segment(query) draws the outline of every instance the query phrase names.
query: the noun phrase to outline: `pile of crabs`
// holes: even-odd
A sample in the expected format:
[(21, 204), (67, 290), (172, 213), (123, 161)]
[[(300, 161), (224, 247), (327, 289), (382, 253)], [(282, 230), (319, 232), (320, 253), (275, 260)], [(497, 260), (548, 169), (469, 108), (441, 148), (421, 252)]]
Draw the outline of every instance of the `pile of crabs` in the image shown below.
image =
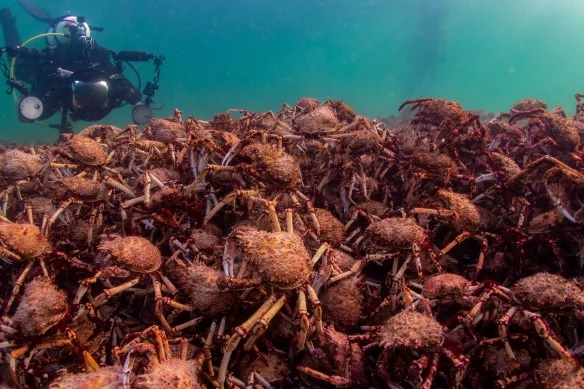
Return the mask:
[(584, 105), (577, 94), (576, 116), (570, 119), (559, 107), (549, 111), (544, 102), (526, 98), (488, 122), (454, 102), (436, 99), (407, 100), (400, 108), (412, 111), (410, 124), (394, 128), (358, 114), (342, 101), (303, 99), (276, 112), (256, 113), (232, 109), (205, 122), (176, 112), (171, 119), (154, 118), (144, 130), (95, 124), (53, 146), (4, 148), (0, 153), (0, 389), (9, 388), (485, 388), (572, 388), (584, 386)]

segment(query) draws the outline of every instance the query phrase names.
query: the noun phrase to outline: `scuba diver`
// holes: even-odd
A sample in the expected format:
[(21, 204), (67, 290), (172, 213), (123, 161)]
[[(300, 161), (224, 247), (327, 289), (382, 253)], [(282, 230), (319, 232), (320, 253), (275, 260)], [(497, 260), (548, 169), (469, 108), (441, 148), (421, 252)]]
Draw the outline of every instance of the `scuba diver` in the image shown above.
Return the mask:
[[(51, 118), (57, 111), (61, 111), (61, 123), (49, 126), (59, 129), (61, 136), (72, 132), (72, 125), (68, 120), (98, 121), (105, 117), (114, 109), (126, 104), (133, 104), (132, 117), (135, 124), (146, 124), (152, 117), (151, 105), (153, 96), (158, 89), (160, 70), (164, 57), (137, 51), (126, 51), (114, 52), (98, 45), (91, 36), (91, 31), (102, 31), (102, 28), (89, 26), (84, 17), (68, 15), (53, 19), (44, 9), (28, 0), (18, 1), (32, 17), (49, 25), (48, 33), (38, 35), (22, 43), (15, 23), (15, 19), (8, 8), (0, 9), (0, 23), (4, 32), (5, 47), (0, 48), (0, 69), (5, 77), (9, 86), (7, 93), (16, 95), (15, 90), (21, 95), (17, 100), (17, 111), (19, 119), (27, 124)], [(130, 66), (136, 73), (139, 81), (141, 77), (130, 62), (153, 60), (155, 69), (154, 81), (146, 84), (143, 93), (124, 76), (124, 63)], [(25, 47), (29, 42), (41, 37), (45, 38), (47, 46), (41, 50)], [(10, 60), (9, 66), (1, 56), (5, 52)], [(147, 96), (144, 101), (142, 95)]]

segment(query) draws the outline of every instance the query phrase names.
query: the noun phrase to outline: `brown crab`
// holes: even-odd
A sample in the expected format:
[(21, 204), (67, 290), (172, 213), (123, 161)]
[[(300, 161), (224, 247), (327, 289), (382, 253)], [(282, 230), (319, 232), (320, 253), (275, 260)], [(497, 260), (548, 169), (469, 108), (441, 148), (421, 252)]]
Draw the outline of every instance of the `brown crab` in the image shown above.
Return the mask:
[(546, 313), (551, 309), (561, 312), (565, 316), (573, 316), (581, 319), (584, 305), (584, 292), (574, 283), (558, 275), (547, 273), (537, 273), (531, 276), (523, 278), (516, 282), (510, 290), (499, 286), (490, 289), (482, 295), (478, 302), (469, 313), (469, 319), (473, 319), (473, 325), (479, 321), (473, 318), (478, 314), (489, 300), (496, 297), (505, 304), (503, 309), (498, 310), (503, 313), (496, 316), (499, 333), (498, 341), (503, 342), (508, 356), (513, 360), (518, 360), (511, 346), (508, 331), (509, 323), (513, 320), (519, 323), (523, 320), (524, 325), (532, 327), (543, 341), (561, 358), (572, 358), (572, 356), (551, 331), (549, 326), (546, 322)]
[(546, 144), (550, 144), (558, 149), (554, 156), (563, 157), (562, 152), (573, 156), (573, 160), (580, 160), (580, 158), (573, 153), (581, 146), (580, 134), (572, 119), (568, 119), (556, 114), (548, 112), (541, 108), (518, 112), (512, 115), (509, 119), (509, 123), (512, 124), (517, 120), (523, 118), (532, 118), (527, 126), (528, 133), (533, 127), (537, 127), (545, 136), (539, 139), (530, 134), (530, 138), (535, 138), (536, 143), (530, 146), (530, 148)]
[(7, 181), (5, 185), (2, 185), (2, 190), (0, 193), (0, 215), (7, 216), (9, 206), (12, 202), (13, 193), (16, 192), (18, 200), (22, 198), (22, 193), (25, 188), (34, 192), (38, 191), (38, 186), (35, 182), (35, 177), (41, 176), (45, 165), (40, 155), (30, 154), (18, 149), (12, 149), (0, 154), (0, 177)]
[[(121, 376), (122, 385), (126, 388), (132, 380), (132, 374), (135, 378), (132, 383), (132, 388), (139, 389), (173, 388), (180, 389), (199, 389), (203, 388), (201, 381), (202, 365), (204, 357), (202, 353), (198, 353), (195, 359), (187, 359), (188, 341), (183, 338), (176, 338), (171, 341), (177, 343), (181, 345), (179, 358), (173, 356), (170, 347), (170, 342), (163, 331), (154, 326), (143, 331), (136, 337), (126, 343), (115, 353), (119, 356), (126, 355)], [(139, 375), (136, 369), (131, 368), (136, 365), (136, 355), (145, 355), (147, 362), (146, 366)]]
[[(241, 226), (235, 228), (227, 238), (226, 249), (224, 259), (224, 267), (228, 276), (221, 282), (229, 289), (263, 285), (274, 289), (273, 293), (255, 313), (247, 320), (237, 327), (227, 342), (220, 368), (218, 381), (221, 387), (224, 386), (228, 363), (231, 355), (242, 339), (250, 333), (250, 336), (245, 345), (245, 349), (250, 349), (257, 338), (263, 334), (270, 322), (286, 302), (288, 292), (298, 291), (298, 313), (300, 317), (301, 331), (298, 343), (298, 348), (303, 350), (310, 323), (306, 306), (306, 294), (315, 308), (315, 315), (318, 333), (322, 333), (321, 305), (315, 292), (308, 282), (312, 271), (313, 263), (300, 236), (291, 232), (265, 232), (250, 226)], [(239, 275), (243, 274), (247, 266), (251, 266), (261, 279), (239, 279), (233, 275), (233, 263), (238, 251), (242, 253), (243, 262), (240, 266)]]
[[(4, 324), (0, 325), (0, 335), (16, 340), (5, 342), (0, 342), (0, 348), (16, 348), (10, 352), (10, 366), (13, 379), (16, 383), (20, 382), (17, 372), (17, 359), (23, 356), (32, 349), (39, 350), (55, 347), (70, 346), (72, 341), (68, 338), (47, 338), (43, 340), (43, 336), (48, 333), (66, 318), (69, 312), (69, 306), (67, 300), (66, 292), (57, 287), (48, 277), (37, 277), (26, 284), (25, 289), (17, 309), (10, 318), (6, 317), (1, 318)], [(32, 340), (31, 344), (23, 345), (17, 340), (19, 336)], [(34, 339), (41, 339), (40, 341)]]
[(8, 221), (2, 221), (0, 224), (0, 255), (10, 260), (18, 263), (25, 262), (26, 266), (14, 284), (10, 298), (3, 308), (4, 314), (8, 313), (17, 295), (27, 276), (32, 269), (36, 260), (38, 260), (45, 276), (48, 277), (44, 260), (46, 255), (50, 253), (52, 249), (51, 243), (42, 233), (39, 227), (31, 224), (12, 223)]
[(409, 212), (412, 214), (425, 214), (436, 215), (441, 219), (449, 220), (452, 225), (459, 233), (453, 240), (440, 250), (438, 257), (440, 258), (466, 239), (473, 238), (481, 241), (481, 247), (476, 267), (475, 278), (478, 276), (484, 265), (484, 256), (488, 247), (488, 243), (486, 238), (480, 234), (482, 227), (483, 219), (479, 208), (465, 195), (447, 190), (439, 189), (436, 195), (436, 200), (445, 205), (445, 208), (431, 209), (418, 207), (414, 208)]
[(398, 111), (401, 111), (405, 106), (414, 104), (411, 110), (418, 109), (415, 116), (410, 124), (427, 124), (444, 128), (448, 127), (451, 131), (474, 122), (479, 123), (479, 116), (463, 110), (459, 103), (440, 99), (424, 98), (406, 101), (400, 105)]
[(77, 135), (69, 139), (64, 146), (60, 147), (57, 151), (68, 159), (77, 163), (90, 166), (104, 166), (107, 160), (107, 156), (100, 143), (90, 137)]
[[(468, 360), (463, 356), (458, 356), (446, 347), (442, 347), (445, 335), (443, 327), (433, 318), (410, 309), (406, 309), (388, 319), (381, 327), (363, 327), (370, 330), (370, 334), (349, 336), (351, 341), (363, 341), (374, 339), (374, 342), (368, 344), (365, 349), (377, 346), (383, 347), (376, 363), (377, 373), (384, 382), (399, 382), (407, 378), (396, 371), (388, 368), (392, 360), (397, 357), (409, 358), (411, 364), (419, 364), (423, 367), (417, 370), (422, 372), (427, 370), (425, 379), (418, 383), (418, 387), (427, 389), (431, 387), (438, 368), (439, 354), (444, 354), (456, 367), (455, 381), (451, 387), (459, 387), (465, 373)], [(412, 350), (420, 356), (417, 361), (411, 359)]]
[[(120, 285), (106, 289), (93, 300), (93, 305), (97, 307), (106, 303), (111, 297), (135, 286), (145, 276), (149, 277), (153, 286), (156, 304), (155, 313), (167, 331), (172, 334), (172, 330), (162, 313), (163, 303), (161, 284), (158, 277), (158, 271), (162, 264), (162, 259), (159, 249), (145, 238), (134, 236), (122, 237), (117, 235), (101, 236), (101, 241), (97, 248), (101, 256), (95, 261), (106, 265), (92, 277), (82, 281), (73, 304), (79, 304), (91, 285), (101, 278), (107, 278), (111, 277), (120, 278), (135, 277)], [(171, 283), (166, 278), (162, 277), (162, 282)], [(176, 290), (175, 286), (171, 286), (170, 290)]]
[(144, 135), (147, 139), (160, 142), (167, 144), (175, 141), (179, 138), (186, 138), (187, 135), (185, 123), (175, 120), (157, 118), (151, 120), (147, 127), (144, 130)]
[[(177, 261), (178, 262), (168, 264), (167, 273), (170, 278), (176, 285), (180, 293), (188, 298), (187, 304), (180, 304), (168, 297), (163, 297), (163, 303), (168, 306), (181, 310), (199, 313), (206, 315), (215, 316), (223, 313), (229, 310), (233, 305), (236, 294), (234, 292), (220, 288), (219, 283), (225, 274), (218, 270), (197, 261), (187, 265), (185, 263)], [(200, 317), (183, 324), (173, 327), (173, 332), (177, 333), (190, 326), (199, 323)]]
[(326, 325), (324, 329), (324, 335), (313, 340), (310, 348), (296, 368), (301, 373), (301, 377), (310, 385), (316, 383), (325, 382), (337, 388), (358, 388), (368, 384), (365, 365), (365, 356), (359, 345), (354, 342), (349, 342), (349, 337), (345, 334), (336, 330), (333, 325)]

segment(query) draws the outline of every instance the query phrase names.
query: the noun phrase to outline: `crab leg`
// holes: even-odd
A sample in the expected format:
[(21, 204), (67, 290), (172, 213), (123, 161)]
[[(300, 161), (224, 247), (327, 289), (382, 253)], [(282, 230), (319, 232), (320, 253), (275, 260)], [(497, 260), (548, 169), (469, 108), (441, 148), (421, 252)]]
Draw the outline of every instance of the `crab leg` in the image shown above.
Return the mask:
[(83, 350), (82, 355), (86, 371), (89, 372), (94, 372), (98, 370), (99, 370), (100, 366), (99, 365), (91, 355), (89, 352)]
[(98, 279), (101, 274), (101, 270), (92, 277), (82, 280), (80, 284), (81, 284), (78, 290), (75, 298), (73, 302), (73, 305), (78, 305), (85, 294), (88, 290), (90, 285), (96, 283)]
[(293, 215), (293, 211), (291, 208), (287, 208), (286, 211), (286, 228), (287, 232), (292, 233), (294, 232)]
[(499, 335), (499, 339), (504, 342), (505, 349), (508, 356), (511, 360), (516, 361), (517, 359), (510, 345), (508, 338), (507, 327), (508, 329), (509, 322), (516, 312), (518, 308), (514, 306), (509, 309), (497, 322)]
[(314, 316), (316, 320), (316, 326), (318, 335), (321, 336), (324, 334), (324, 331), (322, 319), (322, 307), (321, 303), (318, 298), (317, 293), (309, 283), (306, 287), (309, 300), (314, 308)]
[(170, 307), (181, 310), (190, 312), (194, 311), (194, 308), (188, 305), (182, 304), (170, 299), (169, 297), (164, 297), (162, 300), (164, 304)]
[(422, 389), (429, 389), (431, 388), (438, 369), (438, 363), (440, 354), (438, 352), (434, 352), (431, 359), (430, 364), (428, 371), (428, 373), (422, 384), (421, 384), (419, 388)]
[(349, 270), (343, 273), (337, 275), (333, 277), (328, 281), (328, 285), (330, 285), (345, 278), (349, 277), (358, 273), (364, 265), (364, 261), (357, 261)]
[(46, 236), (49, 234), (50, 230), (51, 227), (60, 215), (70, 204), (74, 202), (74, 199), (70, 198), (63, 203), (61, 205), (53, 214), (49, 219), (47, 225), (46, 223), (45, 230), (43, 231), (43, 235)]
[(209, 333), (206, 339), (204, 349), (204, 354), (205, 358), (204, 362), (207, 369), (207, 373), (210, 377), (214, 377), (214, 372), (212, 362), (211, 346), (213, 342), (213, 338), (217, 327), (217, 322), (214, 320), (211, 324), (210, 328)]
[(9, 311), (24, 282), (25, 279), (31, 270), (34, 264), (34, 261), (30, 260), (27, 265), (17, 280), (14, 285), (13, 290), (8, 301), (4, 307), (4, 315), (6, 315)]
[(547, 182), (545, 186), (548, 195), (550, 198), (554, 207), (561, 211), (565, 218), (574, 223), (578, 223), (575, 219), (562, 204), (558, 198), (554, 196), (554, 195), (547, 185)]
[(161, 283), (156, 278), (153, 274), (150, 274), (151, 281), (153, 286), (155, 297), (155, 314), (159, 319), (166, 331), (172, 334), (172, 330), (169, 324), (163, 314), (163, 301), (161, 289)]
[(343, 387), (349, 387), (351, 383), (351, 379), (337, 375), (328, 375), (326, 374), (306, 366), (297, 366), (296, 368), (299, 372), (307, 375), (318, 380), (326, 382), (336, 387), (342, 388)]
[(304, 291), (298, 291), (298, 312), (297, 314), (300, 318), (300, 324), (301, 330), (300, 332), (297, 346), (299, 350), (303, 350), (305, 345), (307, 334), (310, 324), (308, 319), (308, 315), (306, 301), (306, 297)]
[(329, 249), (330, 245), (329, 243), (323, 243), (316, 252), (313, 257), (311, 261), (313, 266), (316, 265), (324, 253)]
[(276, 201), (277, 200), (269, 201), (254, 195), (249, 195), (248, 198), (253, 201), (262, 204), (266, 207), (272, 223), (272, 227), (275, 232), (281, 232), (281, 226), (275, 209)]
[(272, 294), (251, 317), (235, 329), (235, 333), (228, 339), (225, 345), (223, 356), (220, 367), (217, 380), (219, 384), (219, 389), (225, 389), (225, 385), (229, 361), (232, 353), (240, 343), (241, 339), (245, 337), (256, 321), (263, 317), (264, 315), (276, 301), (276, 296)]
[(523, 314), (532, 322), (539, 336), (545, 340), (549, 346), (553, 349), (563, 358), (572, 358), (571, 354), (555, 339), (550, 335), (549, 330), (546, 325), (541, 318), (541, 316), (526, 310), (523, 310)]
[(258, 194), (258, 190), (238, 190), (229, 194), (223, 198), (221, 202), (220, 202), (209, 212), (208, 212), (203, 221), (203, 225), (206, 225), (213, 217), (217, 213), (227, 204), (239, 197), (245, 197), (254, 196)]
[(283, 295), (277, 300), (261, 318), (255, 324), (248, 339), (244, 345), (244, 349), (248, 351), (252, 348), (255, 342), (258, 338), (264, 334), (271, 321), (279, 311), (285, 303), (287, 299), (285, 295)]
[(271, 384), (263, 377), (256, 371), (253, 372), (255, 378), (262, 387), (266, 389), (271, 389), (273, 388)]
[(99, 306), (104, 304), (114, 295), (124, 291), (132, 287), (138, 283), (141, 278), (137, 277), (136, 278), (116, 287), (104, 290), (103, 292), (94, 299), (94, 306)]
[(145, 171), (144, 175), (145, 175), (144, 196), (144, 205), (148, 208), (150, 208), (151, 204), (151, 194), (150, 196), (151, 188), (151, 177), (149, 173), (149, 171)]

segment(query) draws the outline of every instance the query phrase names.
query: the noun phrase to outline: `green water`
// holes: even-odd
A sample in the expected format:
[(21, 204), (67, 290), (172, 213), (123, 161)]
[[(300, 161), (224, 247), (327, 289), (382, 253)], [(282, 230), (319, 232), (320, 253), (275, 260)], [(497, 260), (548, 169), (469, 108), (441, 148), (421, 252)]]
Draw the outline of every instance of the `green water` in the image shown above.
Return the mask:
[[(87, 17), (89, 24), (105, 27), (105, 32), (92, 34), (99, 43), (113, 50), (142, 50), (166, 56), (156, 100), (164, 106), (155, 116), (170, 116), (174, 107), (204, 120), (231, 107), (259, 111), (279, 109), (283, 102), (292, 103), (304, 96), (343, 99), (363, 115), (386, 116), (394, 112), (403, 100), (423, 96), (440, 97), (460, 101), (466, 108), (493, 111), (507, 110), (512, 103), (526, 96), (544, 99), (550, 106), (561, 105), (570, 115), (575, 109), (574, 93), (584, 92), (584, 50), (581, 45), (584, 15), (584, 2), (580, 0), (359, 0), (283, 1), (270, 0), (212, 1), (158, 0), (39, 1), (53, 16), (70, 12)], [(55, 131), (38, 125), (18, 123), (12, 97), (0, 94), (0, 140), (45, 142), (55, 139)], [(23, 38), (44, 32), (46, 28), (26, 14), (15, 0), (3, 0), (0, 5), (10, 7), (15, 15)], [(124, 107), (101, 121), (121, 126), (130, 122), (130, 107)], [(142, 64), (138, 66), (144, 82), (152, 78), (152, 66)], [(83, 129), (88, 123), (77, 122), (74, 129)], [(50, 122), (59, 121), (56, 114)]]

